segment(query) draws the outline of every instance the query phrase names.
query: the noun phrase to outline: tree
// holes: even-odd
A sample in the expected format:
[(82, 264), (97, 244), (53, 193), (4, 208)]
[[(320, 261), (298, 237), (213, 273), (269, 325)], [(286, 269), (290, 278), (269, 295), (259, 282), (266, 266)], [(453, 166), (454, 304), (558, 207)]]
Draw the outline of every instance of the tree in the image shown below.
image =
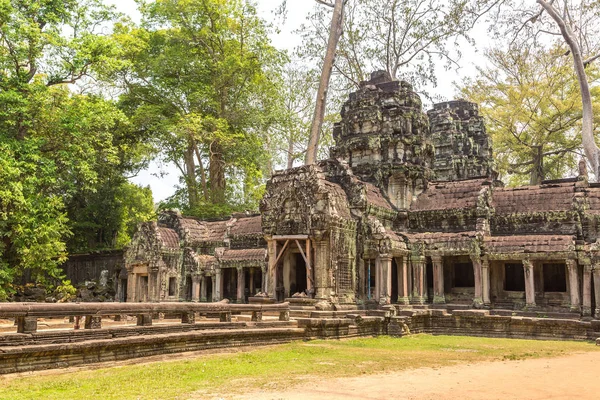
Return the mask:
[[(563, 178), (575, 165), (581, 142), (576, 133), (581, 125), (582, 112), (579, 97), (579, 88), (568, 59), (563, 57), (564, 49), (557, 47), (548, 51), (529, 44), (514, 44), (506, 50), (496, 49), (486, 51), (489, 67), (478, 69), (479, 75), (476, 79), (465, 82), (461, 87), (461, 94), (470, 100), (480, 104), (480, 109), (487, 121), (487, 127), (493, 139), (497, 165), (500, 175), (510, 175), (509, 184), (515, 185), (528, 183), (534, 185), (540, 184), (542, 180)], [(596, 95), (600, 100), (600, 92), (596, 90)]]
[(118, 49), (111, 37), (100, 33), (101, 25), (111, 21), (118, 16), (98, 0), (58, 1), (2, 0), (0, 4), (0, 133), (0, 183), (0, 299), (5, 299), (10, 292), (12, 280), (27, 273), (35, 281), (52, 283), (61, 277), (60, 265), (67, 256), (67, 242), (77, 222), (71, 212), (75, 199), (95, 193), (107, 177), (121, 176), (135, 169), (143, 160), (143, 151), (138, 139), (128, 128), (127, 118), (113, 103), (95, 95), (75, 93), (67, 88), (118, 64)]
[(495, 7), (496, 31), (505, 37), (512, 37), (513, 41), (518, 39), (523, 41), (527, 40), (538, 46), (545, 47), (553, 46), (559, 43), (565, 48), (564, 56), (570, 56), (572, 61), (579, 85), (583, 114), (581, 131), (583, 148), (596, 178), (600, 180), (599, 167), (599, 159), (600, 151), (594, 139), (593, 114), (593, 107), (590, 90), (589, 79), (586, 73), (586, 67), (600, 58), (600, 3), (596, 1), (589, 2), (565, 0), (561, 1), (549, 0), (536, 0), (536, 6), (528, 2), (505, 0), (490, 0), (491, 5)]
[(319, 139), (322, 126), (325, 116), (327, 93), (336, 54), (338, 43), (342, 35), (342, 31), (344, 15), (344, 6), (348, 0), (335, 0), (335, 4), (322, 0), (315, 0), (319, 3), (327, 6), (333, 8), (330, 31), (325, 56), (323, 60), (322, 70), (315, 104), (315, 108), (307, 150), (305, 164), (313, 164), (317, 161)]
[(186, 194), (182, 207), (188, 211), (215, 206), (219, 209), (223, 206), (245, 200), (252, 202), (262, 179), (262, 168), (268, 158), (263, 145), (265, 133), (278, 117), (281, 68), (286, 57), (269, 44), (265, 22), (258, 18), (254, 7), (247, 1), (204, 0), (193, 2), (171, 0), (151, 3), (141, 2), (142, 23), (140, 27), (122, 25), (117, 36), (126, 54), (128, 66), (118, 71), (117, 76), (126, 92), (121, 99), (121, 105), (138, 128), (151, 136), (157, 148), (165, 159), (174, 163), (181, 172)]

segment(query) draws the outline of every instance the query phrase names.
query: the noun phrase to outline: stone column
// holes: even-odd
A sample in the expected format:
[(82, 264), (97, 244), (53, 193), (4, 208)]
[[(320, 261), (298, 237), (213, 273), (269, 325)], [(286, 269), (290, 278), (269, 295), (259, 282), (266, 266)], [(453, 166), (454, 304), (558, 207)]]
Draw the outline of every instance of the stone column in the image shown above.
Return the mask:
[(328, 299), (330, 293), (328, 292), (329, 284), (328, 276), (330, 268), (329, 245), (328, 237), (322, 235), (321, 240), (316, 240), (314, 273), (315, 283), (315, 298), (320, 299)]
[(221, 285), (221, 270), (217, 269), (214, 276), (212, 276), (212, 282), (213, 302), (216, 302), (221, 300), (221, 290), (219, 289)]
[(128, 274), (127, 285), (127, 297), (125, 301), (128, 302), (134, 302), (135, 300), (136, 282), (136, 277), (134, 273), (133, 272), (133, 266), (128, 266), (127, 269)]
[(267, 267), (263, 267), (262, 269), (261, 267), (261, 275), (262, 273), (261, 280), (261, 287), (260, 291), (262, 292), (266, 292), (267, 290), (266, 285), (268, 272), (267, 271)]
[(584, 264), (583, 269), (583, 298), (582, 315), (585, 317), (590, 317), (592, 314), (592, 310), (591, 306), (592, 302), (592, 295), (591, 291), (592, 279), (592, 268), (591, 264)]
[(211, 279), (210, 278), (205, 276), (201, 276), (200, 279), (200, 301), (202, 302), (206, 302), (208, 301), (207, 296), (207, 279)]
[(200, 298), (200, 277), (196, 275), (192, 277), (192, 302), (199, 302)]
[(482, 261), (482, 289), (483, 305), (491, 305), (490, 296), (490, 273), (489, 262), (486, 256)]
[(525, 281), (526, 303), (526, 307), (536, 307), (535, 298), (535, 289), (534, 274), (533, 263), (529, 260), (523, 260), (524, 273)]
[(445, 304), (445, 296), (444, 279), (443, 256), (432, 256), (433, 272), (433, 279), (434, 291), (433, 304)]
[(379, 260), (379, 258), (376, 258), (374, 263), (375, 273), (375, 283), (374, 294), (374, 298), (378, 303), (381, 296), (380, 294), (381, 292), (381, 271), (380, 273), (381, 266)]
[(581, 312), (581, 306), (579, 288), (579, 277), (578, 272), (577, 261), (572, 259), (567, 259), (566, 264), (569, 275), (569, 282), (570, 308), (571, 312)]
[(274, 240), (267, 240), (268, 246), (268, 265), (266, 273), (263, 276), (263, 282), (264, 290), (270, 298), (276, 299), (276, 286), (277, 282), (276, 277), (276, 271), (277, 251), (277, 242)]
[(255, 292), (255, 288), (254, 277), (255, 267), (254, 269), (253, 267), (249, 269), (249, 296), (254, 296)]
[(158, 277), (159, 267), (156, 265), (150, 265), (148, 268), (148, 301), (153, 302), (159, 302), (160, 300), (159, 281)]
[(245, 279), (244, 269), (242, 267), (238, 267), (240, 268), (237, 268), (237, 302), (240, 303), (244, 303), (245, 301), (244, 297)]
[(412, 302), (416, 304), (425, 304), (424, 292), (425, 286), (424, 281), (425, 257), (421, 256), (414, 256), (410, 258), (413, 268), (413, 297)]
[(471, 256), (471, 260), (473, 265), (474, 277), (474, 282), (475, 286), (474, 291), (473, 307), (477, 308), (481, 308), (483, 304), (482, 287), (482, 267), (481, 258), (478, 256)]
[(398, 279), (398, 297), (397, 302), (400, 304), (409, 304), (408, 265), (408, 256), (404, 255), (399, 263), (397, 258), (396, 261), (397, 266), (398, 270), (397, 272)]
[(392, 272), (392, 259), (391, 255), (387, 254), (382, 254), (384, 255), (379, 255), (378, 259), (380, 278), (381, 288), (379, 291), (379, 295), (378, 302), (382, 305), (391, 303)]
[(600, 263), (594, 263), (592, 270), (593, 279), (594, 285), (595, 307), (594, 312), (594, 316), (596, 319), (600, 319)]

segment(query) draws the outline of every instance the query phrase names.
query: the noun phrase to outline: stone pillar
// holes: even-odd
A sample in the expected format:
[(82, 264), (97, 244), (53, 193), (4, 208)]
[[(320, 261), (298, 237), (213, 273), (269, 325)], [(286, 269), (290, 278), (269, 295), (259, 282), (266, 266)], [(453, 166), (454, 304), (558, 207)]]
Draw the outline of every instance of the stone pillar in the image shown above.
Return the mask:
[(159, 285), (158, 274), (159, 270), (158, 266), (154, 265), (148, 266), (148, 302), (160, 302)]
[(219, 296), (220, 294), (218, 290), (217, 289), (217, 283), (221, 284), (220, 283), (220, 269), (218, 269), (219, 277), (218, 281), (216, 272), (215, 275), (211, 276), (212, 282), (212, 302), (216, 302), (220, 300)]
[(483, 305), (491, 305), (490, 296), (490, 273), (489, 262), (486, 256), (482, 261), (481, 268), (482, 274), (482, 289)]
[(256, 294), (255, 289), (255, 278), (254, 280), (255, 267), (254, 269), (253, 267), (249, 269), (249, 296), (253, 296)]
[(330, 268), (329, 245), (328, 237), (322, 235), (321, 240), (316, 240), (315, 253), (315, 265), (313, 265), (315, 282), (315, 299), (328, 299), (330, 294), (329, 287), (328, 276)]
[(197, 276), (192, 276), (192, 302), (199, 302), (200, 298), (200, 277), (196, 275)]
[(267, 271), (267, 267), (263, 267), (262, 269), (261, 267), (261, 275), (262, 273), (261, 280), (261, 287), (260, 291), (266, 293), (267, 289), (266, 285), (267, 281), (267, 277), (268, 273)]
[(573, 312), (581, 312), (581, 306), (579, 288), (579, 279), (577, 261), (572, 259), (566, 260), (566, 264), (569, 275), (569, 284), (570, 306), (570, 310)]
[(443, 256), (432, 256), (433, 272), (433, 279), (434, 291), (433, 304), (445, 304), (445, 296), (444, 279)]
[(224, 286), (223, 277), (223, 271), (221, 268), (217, 268), (215, 272), (215, 278), (216, 276), (215, 283), (216, 285), (214, 291), (216, 294), (216, 301), (219, 301), (223, 299), (223, 290)]
[(473, 265), (474, 277), (474, 282), (475, 286), (474, 291), (473, 307), (477, 308), (481, 308), (483, 304), (482, 287), (482, 264), (480, 256), (471, 256), (471, 260)]
[(595, 319), (600, 319), (600, 263), (595, 263), (593, 266), (592, 271), (594, 287), (595, 304), (594, 315)]
[(135, 294), (136, 288), (135, 286), (136, 282), (135, 275), (133, 272), (133, 266), (128, 266), (127, 269), (128, 274), (127, 285), (127, 297), (125, 301), (128, 302), (134, 302), (135, 300)]
[(425, 304), (425, 299), (424, 295), (425, 285), (424, 280), (425, 276), (424, 272), (425, 268), (425, 257), (421, 256), (411, 256), (411, 261), (413, 269), (413, 297), (412, 302), (416, 304)]
[(245, 281), (245, 276), (243, 267), (239, 267), (238, 269), (237, 267), (237, 302), (240, 303), (244, 303), (245, 301), (244, 295)]
[(592, 295), (591, 291), (592, 281), (592, 268), (591, 264), (583, 264), (583, 295), (582, 304), (583, 302), (582, 311), (582, 315), (585, 317), (590, 317), (592, 314), (592, 306), (591, 308), (592, 300)]
[(380, 279), (381, 287), (379, 291), (379, 295), (378, 302), (382, 305), (391, 303), (392, 274), (392, 259), (391, 255), (387, 254), (383, 254), (378, 256), (377, 262), (379, 266)]
[(535, 291), (534, 270), (533, 263), (529, 260), (523, 260), (524, 273), (525, 281), (526, 303), (526, 307), (536, 307), (535, 298)]
[(399, 263), (397, 258), (396, 262), (398, 270), (397, 272), (398, 280), (398, 296), (397, 303), (406, 305), (409, 304), (409, 296), (408, 273), (408, 256), (404, 255)]
[(276, 299), (276, 285), (277, 283), (276, 274), (277, 248), (277, 241), (273, 240), (267, 240), (268, 248), (268, 268), (266, 272), (263, 277), (263, 282), (264, 290), (270, 298)]
[(374, 262), (374, 266), (371, 268), (375, 267), (375, 279), (374, 296), (374, 300), (378, 302), (381, 296), (381, 266), (379, 260), (379, 258), (376, 258)]
[(200, 301), (202, 302), (206, 302), (210, 299), (207, 299), (207, 279), (211, 279), (209, 278), (210, 277), (200, 276)]

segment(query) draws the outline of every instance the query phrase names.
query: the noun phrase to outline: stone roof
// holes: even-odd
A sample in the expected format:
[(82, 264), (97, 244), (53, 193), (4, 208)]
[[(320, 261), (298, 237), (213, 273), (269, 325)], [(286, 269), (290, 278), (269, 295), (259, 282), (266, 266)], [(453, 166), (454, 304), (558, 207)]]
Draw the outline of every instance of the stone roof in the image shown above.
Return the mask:
[(157, 230), (159, 239), (164, 247), (171, 249), (179, 249), (180, 247), (179, 237), (176, 231), (172, 229), (164, 227), (158, 227)]
[(366, 187), (366, 194), (368, 203), (383, 208), (387, 209), (392, 210), (392, 206), (390, 204), (387, 199), (384, 198), (379, 188), (370, 183), (363, 182)]
[(263, 248), (259, 248), (257, 249), (236, 249), (238, 250), (226, 249), (223, 253), (219, 258), (220, 260), (225, 261), (265, 261), (267, 257), (267, 250)]
[(513, 235), (509, 236), (502, 236), (486, 237), (484, 240), (484, 246), (487, 253), (536, 253), (565, 252), (575, 250), (575, 244), (572, 236), (566, 235)]
[(261, 215), (251, 217), (241, 218), (235, 221), (235, 222), (230, 229), (230, 234), (233, 236), (251, 235), (262, 234), (262, 230)]
[(207, 233), (202, 241), (207, 242), (223, 242), (225, 239), (227, 231), (227, 225), (229, 221), (225, 220), (220, 221), (206, 222), (204, 223)]
[(573, 183), (556, 183), (554, 184), (545, 184), (538, 186), (525, 186), (514, 188), (496, 188), (493, 193), (492, 200), (492, 204), (498, 214), (541, 212), (558, 211), (566, 211), (572, 208), (574, 192), (575, 187)]
[(419, 195), (416, 202), (411, 207), (411, 211), (428, 211), (457, 209), (472, 208), (476, 207), (480, 191), (484, 185), (490, 184), (488, 178), (479, 178), (460, 181), (440, 182), (433, 182), (428, 186), (427, 190)]
[(466, 232), (456, 232), (452, 233), (440, 232), (432, 232), (410, 233), (402, 233), (411, 242), (423, 242), (427, 243), (440, 242), (447, 242), (467, 240), (473, 239), (477, 236), (478, 232), (474, 231), (470, 231)]

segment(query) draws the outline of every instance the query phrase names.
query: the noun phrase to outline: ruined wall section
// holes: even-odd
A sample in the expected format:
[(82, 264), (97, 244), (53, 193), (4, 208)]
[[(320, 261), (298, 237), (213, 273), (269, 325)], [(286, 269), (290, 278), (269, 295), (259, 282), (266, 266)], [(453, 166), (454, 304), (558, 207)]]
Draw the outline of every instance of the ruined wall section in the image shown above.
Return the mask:
[(387, 198), (396, 208), (407, 209), (413, 200), (425, 189), (427, 180), (432, 177), (433, 148), (429, 136), (428, 120), (421, 110), (422, 104), (419, 97), (408, 82), (391, 81), (390, 76), (383, 72), (375, 72), (370, 81), (362, 82), (360, 90), (351, 94), (341, 111), (342, 120), (334, 128), (334, 138), (336, 146), (331, 149), (331, 157), (348, 163), (353, 172), (360, 180), (371, 183), (380, 189)]
[(433, 143), (435, 150), (435, 159), (433, 166), (437, 181), (445, 181), (460, 180), (479, 177), (490, 177), (493, 171), (492, 148), (490, 139), (486, 132), (483, 117), (480, 116), (477, 104), (461, 100), (434, 104), (434, 109), (428, 111), (428, 115)]

